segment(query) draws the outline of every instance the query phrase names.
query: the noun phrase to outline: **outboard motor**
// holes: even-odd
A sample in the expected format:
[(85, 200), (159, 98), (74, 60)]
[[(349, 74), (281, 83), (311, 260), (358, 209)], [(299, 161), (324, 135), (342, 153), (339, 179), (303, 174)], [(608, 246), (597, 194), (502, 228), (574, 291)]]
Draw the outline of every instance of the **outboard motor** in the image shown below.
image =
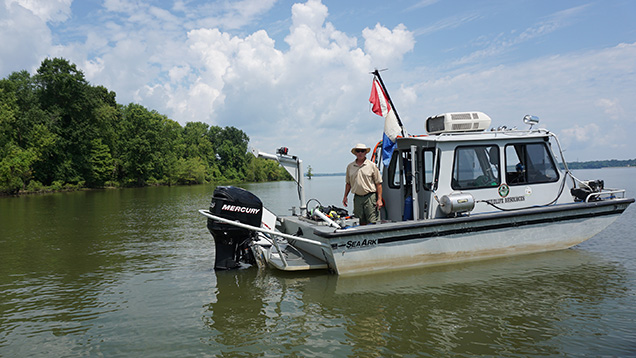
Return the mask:
[[(215, 269), (231, 269), (240, 267), (242, 262), (253, 265), (256, 261), (251, 250), (250, 245), (258, 234), (254, 231), (208, 219), (208, 228), (215, 241)], [(262, 211), (262, 202), (257, 196), (244, 189), (231, 186), (218, 186), (214, 191), (210, 207), (210, 213), (226, 219), (257, 227), (261, 227)]]

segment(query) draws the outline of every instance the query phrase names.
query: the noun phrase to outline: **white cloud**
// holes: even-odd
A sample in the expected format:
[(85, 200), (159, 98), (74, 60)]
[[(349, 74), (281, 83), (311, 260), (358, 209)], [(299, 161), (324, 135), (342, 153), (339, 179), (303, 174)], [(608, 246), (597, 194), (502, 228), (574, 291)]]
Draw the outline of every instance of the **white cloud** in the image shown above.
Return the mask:
[(71, 8), (70, 8), (72, 0), (49, 0), (45, 1), (31, 0), (5, 0), (5, 8), (10, 8), (14, 3), (30, 11), (44, 22), (60, 22), (65, 20), (71, 15)]
[(590, 123), (582, 126), (576, 125), (571, 128), (567, 128), (562, 131), (563, 137), (567, 140), (573, 140), (577, 142), (586, 142), (593, 141), (600, 137), (601, 132), (600, 127), (594, 123)]
[(294, 25), (291, 27), (299, 27), (306, 26), (314, 32), (320, 32), (324, 22), (328, 15), (328, 8), (318, 0), (310, 0), (305, 3), (297, 3), (292, 6), (292, 21)]
[[(586, 124), (574, 124), (573, 127), (564, 129), (560, 134), (560, 139), (566, 150), (566, 159), (571, 161), (586, 158), (580, 160), (591, 160), (614, 159), (618, 158), (627, 159), (633, 159), (634, 147), (627, 144), (625, 140), (629, 140), (622, 128), (614, 125), (601, 127), (602, 123), (590, 123)], [(600, 156), (598, 151), (602, 151)]]
[(34, 71), (46, 55), (51, 45), (51, 32), (47, 26), (46, 22), (49, 17), (45, 13), (37, 14), (17, 1), (6, 1), (0, 7), (0, 39), (2, 39), (0, 47), (0, 73), (9, 73), (22, 70)]
[(93, 78), (95, 77), (97, 73), (102, 72), (104, 69), (104, 62), (102, 59), (98, 58), (99, 59), (91, 60), (86, 60), (81, 67), (84, 69), (85, 76), (88, 78)]
[(145, 6), (134, 0), (104, 0), (103, 6), (106, 10), (110, 12), (130, 14), (139, 13), (142, 6)]
[(191, 23), (187, 26), (192, 29), (199, 28), (209, 28), (218, 27), (227, 30), (239, 29), (254, 22), (258, 18), (271, 9), (277, 0), (254, 0), (226, 1), (222, 0), (220, 1), (206, 1), (201, 5), (197, 5), (180, 1), (175, 2), (172, 10), (184, 13), (186, 18), (191, 19)]
[(331, 65), (333, 61), (347, 55), (352, 48), (356, 46), (357, 42), (355, 38), (349, 38), (344, 33), (337, 31), (331, 23), (325, 21), (328, 15), (327, 7), (317, 0), (311, 0), (303, 4), (297, 3), (292, 6), (292, 25), (290, 28), (290, 34), (284, 39), (290, 48), (288, 56), (291, 63), (299, 64), (304, 67), (308, 65), (307, 61), (310, 61), (313, 66), (318, 66)]
[(413, 33), (402, 24), (397, 25), (393, 30), (387, 28), (377, 23), (374, 29), (365, 28), (362, 33), (365, 40), (365, 50), (376, 62), (378, 68), (387, 66), (391, 64), (398, 63), (402, 60), (403, 55), (414, 49), (415, 42)]
[(618, 99), (599, 98), (596, 102), (596, 106), (602, 108), (605, 114), (607, 114), (609, 118), (617, 120), (618, 119), (625, 119), (625, 112)]
[(192, 69), (188, 66), (173, 66), (169, 71), (170, 84), (171, 83), (178, 83), (182, 81), (187, 77), (191, 70)]

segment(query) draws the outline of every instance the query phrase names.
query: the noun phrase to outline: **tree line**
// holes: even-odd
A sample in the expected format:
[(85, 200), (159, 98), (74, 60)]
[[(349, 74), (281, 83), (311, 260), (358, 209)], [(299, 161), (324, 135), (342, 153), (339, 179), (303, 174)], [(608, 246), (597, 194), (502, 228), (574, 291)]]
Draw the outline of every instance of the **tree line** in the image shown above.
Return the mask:
[(138, 104), (121, 105), (116, 102), (116, 93), (102, 86), (93, 86), (86, 80), (82, 71), (64, 58), (44, 59), (33, 77), (25, 70), (13, 73), (0, 81), (0, 193), (13, 194), (22, 191), (63, 190), (61, 189), (157, 185), (195, 184), (213, 182), (252, 182), (291, 179), (288, 173), (275, 162), (256, 158), (248, 152), (249, 137), (241, 130), (231, 126), (223, 128), (199, 122), (189, 122), (183, 126), (154, 110), (150, 110)]
[(589, 161), (583, 162), (569, 162), (568, 165), (569, 169), (595, 169), (611, 167), (636, 167), (636, 159), (624, 160), (619, 160), (614, 159), (610, 160)]

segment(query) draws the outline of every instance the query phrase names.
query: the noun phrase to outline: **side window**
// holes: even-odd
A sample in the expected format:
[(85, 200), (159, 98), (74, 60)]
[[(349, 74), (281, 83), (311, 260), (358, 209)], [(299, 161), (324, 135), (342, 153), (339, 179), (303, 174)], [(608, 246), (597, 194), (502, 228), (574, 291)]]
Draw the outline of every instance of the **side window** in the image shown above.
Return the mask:
[(433, 190), (437, 190), (439, 182), (440, 168), (441, 155), (441, 151), (438, 149), (436, 152), (436, 157), (435, 170), (434, 168), (435, 175), (433, 185)]
[(392, 155), (392, 157), (389, 166), (389, 187), (395, 189), (399, 188), (403, 185), (411, 185), (411, 174), (410, 176), (411, 168), (411, 156), (410, 152), (406, 151), (401, 151), (395, 150)]
[(455, 153), (453, 169), (453, 175), (451, 187), (458, 190), (496, 187), (501, 183), (500, 176), (499, 147), (495, 145), (485, 145), (481, 146), (473, 146), (459, 147), (455, 149)]
[(559, 175), (554, 161), (545, 143), (534, 143), (510, 145), (506, 146), (506, 180), (509, 185), (516, 185), (538, 183), (544, 183), (558, 181)]
[(526, 156), (525, 152), (526, 146), (524, 145), (508, 145), (505, 147), (506, 167), (506, 181), (509, 185), (522, 184), (527, 183), (527, 178), (524, 164)]
[[(413, 176), (411, 174), (411, 151), (401, 151), (394, 150), (388, 169), (389, 170), (388, 183), (388, 187), (395, 189), (399, 188), (403, 185), (410, 189)], [(422, 156), (424, 162), (422, 165), (424, 172), (422, 176), (422, 181), (425, 189), (430, 191), (437, 180), (438, 179), (433, 177), (435, 162), (434, 163), (435, 154), (434, 156), (435, 150), (435, 148), (423, 149)], [(416, 166), (419, 166), (419, 155), (416, 155)]]
[(551, 182), (558, 181), (559, 177), (553, 158), (545, 144), (546, 143), (527, 144), (527, 149), (528, 159), (527, 164), (528, 178), (531, 183)]
[(400, 187), (402, 175), (401, 170), (400, 164), (398, 160), (400, 156), (398, 150), (394, 150), (391, 159), (388, 170), (389, 170), (388, 186), (395, 189)]
[(401, 154), (401, 158), (403, 171), (402, 176), (402, 184), (407, 186), (407, 189), (411, 187), (412, 180), (411, 165), (411, 155), (410, 151), (402, 151)]
[(425, 190), (432, 190), (434, 182), (434, 176), (433, 178), (434, 168), (434, 148), (427, 148), (422, 151), (423, 165), (423, 186)]

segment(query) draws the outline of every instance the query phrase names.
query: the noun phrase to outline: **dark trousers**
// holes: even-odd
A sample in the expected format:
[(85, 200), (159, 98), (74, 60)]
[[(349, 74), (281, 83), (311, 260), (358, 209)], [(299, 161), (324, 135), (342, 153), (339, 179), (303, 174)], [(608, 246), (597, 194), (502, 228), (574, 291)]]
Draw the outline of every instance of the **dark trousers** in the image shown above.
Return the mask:
[(378, 222), (380, 217), (379, 210), (377, 206), (377, 195), (374, 191), (365, 195), (354, 195), (354, 215), (360, 219), (360, 225)]

